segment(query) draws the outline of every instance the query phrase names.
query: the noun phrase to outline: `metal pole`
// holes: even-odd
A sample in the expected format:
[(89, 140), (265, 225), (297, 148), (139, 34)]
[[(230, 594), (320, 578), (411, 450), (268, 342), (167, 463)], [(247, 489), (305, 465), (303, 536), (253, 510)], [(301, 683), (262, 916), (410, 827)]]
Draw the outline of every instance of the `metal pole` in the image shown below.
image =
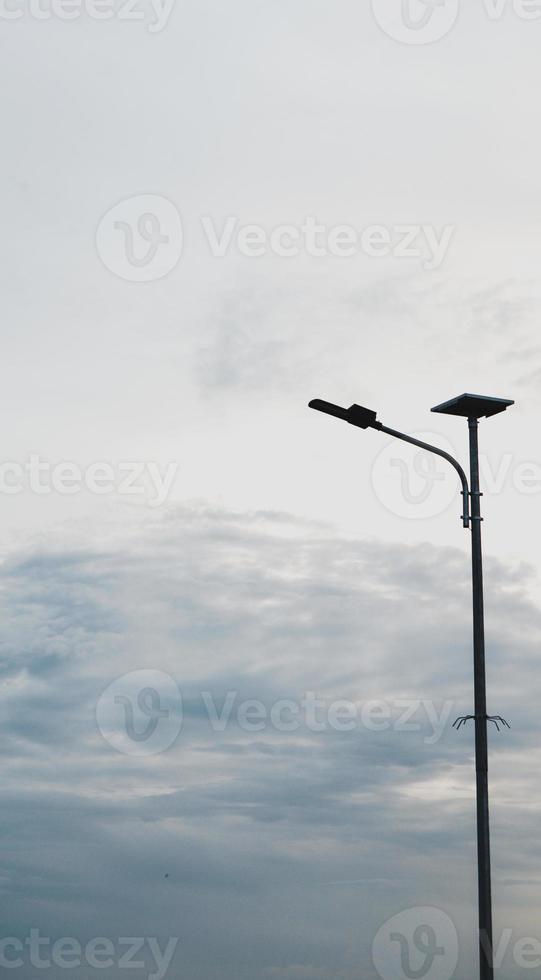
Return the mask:
[(478, 443), (478, 419), (470, 417), (468, 421), (469, 431), (471, 486), (471, 529), (472, 553), (473, 621), (474, 663), (475, 735), (477, 806), (478, 891), (479, 909), (479, 936), (480, 980), (493, 980), (493, 947), (490, 850), (488, 772), (487, 717), (484, 626), (481, 518)]
[(459, 729), (473, 718), (475, 725), (478, 877), (480, 980), (494, 980), (490, 853), (487, 722), (492, 721), (499, 732), (501, 725), (509, 728), (507, 721), (499, 715), (487, 717), (485, 661), (481, 518), (478, 442), (478, 417), (493, 417), (514, 404), (513, 400), (465, 394), (432, 408), (432, 412), (467, 417), (469, 426), (470, 470), (471, 474), (470, 491), (466, 475), (458, 462), (446, 452), (383, 425), (379, 422), (375, 411), (355, 404), (346, 409), (316, 398), (310, 402), (310, 407), (343, 420), (362, 429), (373, 428), (434, 453), (448, 460), (458, 473), (462, 484), (463, 508), (462, 521), (465, 528), (471, 527), (472, 553), (472, 569), (475, 714), (457, 718), (453, 727)]

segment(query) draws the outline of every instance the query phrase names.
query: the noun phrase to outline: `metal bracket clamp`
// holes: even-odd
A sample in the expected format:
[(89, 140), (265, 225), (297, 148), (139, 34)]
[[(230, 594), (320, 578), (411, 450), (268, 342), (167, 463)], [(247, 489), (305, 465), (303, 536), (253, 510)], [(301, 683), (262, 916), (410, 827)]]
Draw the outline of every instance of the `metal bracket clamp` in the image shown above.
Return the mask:
[(507, 721), (501, 716), (475, 715), (467, 715), (465, 716), (461, 716), (455, 720), (452, 727), (459, 731), (461, 727), (466, 725), (469, 720), (485, 719), (487, 721), (494, 723), (498, 733), (500, 730), (500, 725), (510, 729), (511, 727)]
[(469, 498), (470, 494), (468, 489), (464, 489), (460, 492), (463, 499), (463, 512), (460, 516), (460, 520), (461, 520), (464, 528), (468, 529), (470, 525), (471, 516), (470, 518)]
[[(473, 497), (475, 496), (479, 498), (483, 497), (484, 493), (481, 491), (473, 491), (469, 490), (468, 493), (468, 497)], [(482, 516), (476, 516), (469, 514), (469, 522), (477, 521), (482, 522), (485, 520)], [(464, 494), (467, 491), (463, 491)]]

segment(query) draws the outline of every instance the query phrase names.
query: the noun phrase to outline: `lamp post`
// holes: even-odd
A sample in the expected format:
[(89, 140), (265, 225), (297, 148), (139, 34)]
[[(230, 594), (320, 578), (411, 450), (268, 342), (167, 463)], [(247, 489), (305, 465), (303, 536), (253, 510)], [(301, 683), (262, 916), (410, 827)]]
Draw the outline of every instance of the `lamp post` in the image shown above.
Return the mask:
[(346, 409), (318, 399), (311, 401), (309, 407), (340, 419), (362, 429), (372, 428), (433, 453), (447, 460), (457, 472), (461, 481), (463, 502), (462, 525), (471, 531), (473, 614), (474, 694), (474, 714), (457, 719), (454, 723), (458, 730), (469, 720), (474, 720), (475, 728), (478, 879), (480, 980), (493, 980), (493, 948), (489, 813), (487, 722), (509, 726), (500, 716), (487, 715), (481, 523), (481, 496), (479, 476), (478, 426), (479, 418), (487, 418), (502, 412), (515, 403), (511, 400), (466, 394), (432, 408), (433, 412), (468, 418), (470, 459), (470, 489), (465, 472), (457, 460), (439, 448), (387, 427), (377, 420), (376, 412), (357, 405)]

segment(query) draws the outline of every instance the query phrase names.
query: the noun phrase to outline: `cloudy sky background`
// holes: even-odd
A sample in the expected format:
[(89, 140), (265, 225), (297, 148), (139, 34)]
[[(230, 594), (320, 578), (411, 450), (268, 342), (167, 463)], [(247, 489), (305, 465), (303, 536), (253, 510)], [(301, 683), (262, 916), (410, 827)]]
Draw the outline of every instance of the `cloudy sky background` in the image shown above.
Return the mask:
[[(146, 20), (38, 19), (29, 12), (0, 24), (6, 96), (2, 112), (3, 430), (2, 462), (24, 466), (33, 454), (50, 464), (122, 466), (131, 460), (177, 470), (170, 492), (159, 508), (144, 494), (2, 492), (3, 856), (0, 863), (3, 935), (26, 937), (32, 927), (51, 937), (175, 936), (180, 942), (169, 976), (192, 980), (372, 980), (371, 943), (382, 922), (406, 907), (432, 905), (447, 911), (460, 934), (459, 980), (470, 980), (474, 970), (475, 874), (472, 731), (452, 732), (452, 719), (472, 709), (468, 534), (461, 529), (454, 474), (438, 464), (428, 481), (416, 453), (310, 413), (305, 404), (314, 396), (375, 407), (388, 425), (427, 435), (465, 459), (466, 431), (462, 422), (430, 415), (430, 406), (467, 390), (516, 399), (516, 407), (482, 427), (490, 706), (512, 722), (512, 733), (491, 734), (496, 928), (541, 939), (536, 911), (541, 877), (538, 774), (540, 415), (539, 175), (541, 162), (537, 101), (541, 20), (526, 20), (508, 3), (499, 21), (463, 4), (454, 28), (436, 43), (410, 47), (385, 35), (368, 3), (177, 2), (163, 31), (151, 33)], [(300, 226), (312, 214), (324, 225), (453, 227), (453, 238), (441, 267), (427, 270), (424, 258), (337, 257), (212, 256), (201, 222)], [(453, 713), (436, 743), (421, 710), (418, 731), (244, 731), (233, 719), (222, 733), (211, 730), (200, 692), (222, 703), (229, 690), (266, 704), (314, 691), (327, 702), (384, 700), (396, 717), (400, 698), (452, 703)], [(145, 758), (116, 751), (99, 732), (95, 708), (108, 683), (141, 668), (164, 671), (180, 685), (184, 707), (183, 729), (167, 752)], [(174, 202), (183, 222), (184, 252), (168, 276), (152, 282), (128, 282), (106, 268), (95, 242), (102, 217), (120, 201), (152, 194)], [(80, 977), (146, 976), (143, 970), (87, 970)], [(504, 974), (513, 980), (526, 974), (509, 958)]]

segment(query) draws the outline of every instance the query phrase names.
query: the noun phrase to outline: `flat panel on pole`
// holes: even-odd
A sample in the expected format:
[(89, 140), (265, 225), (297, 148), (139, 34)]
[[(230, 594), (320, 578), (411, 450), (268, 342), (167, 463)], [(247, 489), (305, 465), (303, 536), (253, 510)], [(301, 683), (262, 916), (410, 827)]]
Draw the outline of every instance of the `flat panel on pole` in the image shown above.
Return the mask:
[(515, 401), (499, 398), (483, 396), (466, 393), (439, 405), (431, 409), (432, 412), (472, 418), (490, 417), (504, 411), (509, 407), (513, 405)]

